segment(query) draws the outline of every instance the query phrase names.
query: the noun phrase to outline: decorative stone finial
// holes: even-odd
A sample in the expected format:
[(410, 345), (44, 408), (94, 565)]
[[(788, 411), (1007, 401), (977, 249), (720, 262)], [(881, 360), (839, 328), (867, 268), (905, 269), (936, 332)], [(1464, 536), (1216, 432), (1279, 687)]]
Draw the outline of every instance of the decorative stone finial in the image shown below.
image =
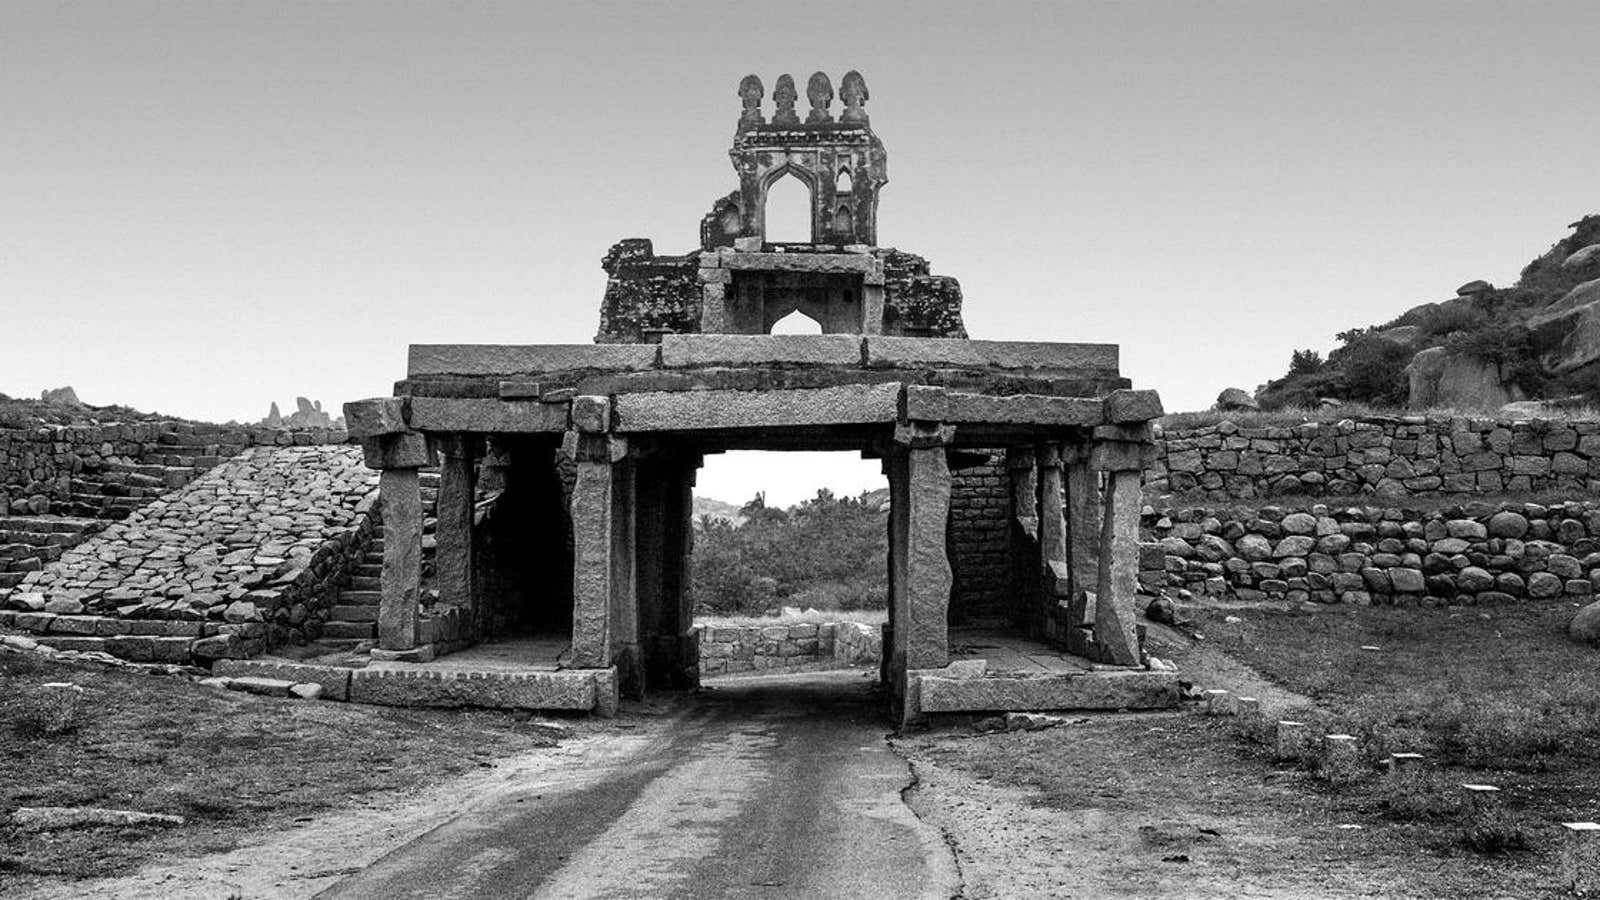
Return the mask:
[(760, 110), (761, 102), (765, 94), (763, 85), (759, 77), (750, 73), (742, 79), (739, 85), (738, 93), (742, 103), (742, 110), (739, 122), (740, 131), (752, 126), (763, 124), (765, 120)]
[(811, 105), (811, 109), (806, 120), (808, 124), (832, 123), (833, 118), (828, 109), (834, 97), (834, 91), (830, 80), (826, 73), (818, 71), (811, 76), (808, 82), (807, 95)]
[(787, 74), (782, 74), (776, 81), (773, 96), (777, 108), (772, 119), (772, 125), (799, 125), (800, 121), (795, 109), (795, 104), (798, 97), (793, 78)]
[(839, 118), (844, 122), (867, 124), (869, 117), (863, 106), (870, 97), (866, 83), (858, 71), (852, 70), (843, 77), (841, 84), (840, 97), (846, 107)]

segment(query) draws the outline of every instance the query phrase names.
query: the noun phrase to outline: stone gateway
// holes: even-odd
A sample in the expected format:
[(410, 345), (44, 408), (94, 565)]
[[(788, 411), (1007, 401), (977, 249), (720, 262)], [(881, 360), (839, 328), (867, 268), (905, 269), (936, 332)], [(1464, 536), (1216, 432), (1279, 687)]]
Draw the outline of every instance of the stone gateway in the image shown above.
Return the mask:
[[(739, 83), (740, 114), (730, 155), (739, 183), (702, 221), (700, 248), (682, 256), (656, 256), (648, 239), (623, 240), (606, 255), (607, 286), (595, 345), (414, 345), (394, 396), (346, 404), (347, 425), (380, 477), (383, 556), (377, 654), (421, 660), (513, 633), (536, 635), (526, 646), (556, 658), (548, 679), (572, 678), (577, 693), (604, 710), (621, 697), (698, 683), (699, 649), (688, 589), (694, 476), (706, 454), (735, 450), (850, 450), (880, 461), (890, 485), (888, 624), (883, 628), (884, 674), (902, 722), (931, 713), (1011, 708), (1163, 706), (1177, 701), (1176, 675), (1144, 658), (1134, 620), (1142, 469), (1153, 460), (1150, 422), (1163, 412), (1155, 392), (1130, 390), (1114, 345), (968, 340), (962, 322), (960, 285), (912, 254), (877, 246), (876, 210), (886, 181), (886, 151), (869, 124), (866, 81), (854, 71), (840, 81), (845, 110), (834, 117), (832, 80), (820, 72), (808, 81), (803, 122), (792, 77), (779, 78), (771, 121), (762, 115), (763, 84), (753, 75)], [(811, 242), (774, 244), (764, 238), (767, 189), (783, 177), (797, 177), (811, 197)], [(418, 469), (440, 469), (433, 565), (426, 568)], [(820, 335), (773, 336), (773, 323), (796, 311), (821, 325)], [(967, 553), (975, 541), (995, 552)]]

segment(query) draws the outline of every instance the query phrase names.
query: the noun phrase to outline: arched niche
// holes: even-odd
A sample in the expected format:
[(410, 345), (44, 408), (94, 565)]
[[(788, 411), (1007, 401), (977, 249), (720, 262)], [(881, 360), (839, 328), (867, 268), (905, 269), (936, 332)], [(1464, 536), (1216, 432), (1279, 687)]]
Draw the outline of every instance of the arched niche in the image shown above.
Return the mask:
[(812, 185), (794, 168), (781, 170), (767, 185), (764, 196), (763, 239), (771, 243), (808, 243), (813, 241), (813, 223), (814, 193)]

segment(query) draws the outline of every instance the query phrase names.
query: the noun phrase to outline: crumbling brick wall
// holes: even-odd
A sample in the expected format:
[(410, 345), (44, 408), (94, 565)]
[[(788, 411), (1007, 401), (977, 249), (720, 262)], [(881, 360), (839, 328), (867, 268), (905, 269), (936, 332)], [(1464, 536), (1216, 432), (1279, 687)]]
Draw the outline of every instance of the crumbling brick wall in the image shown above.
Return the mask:
[(662, 332), (685, 333), (698, 332), (702, 294), (696, 256), (654, 256), (652, 241), (635, 237), (621, 241), (612, 247), (601, 262), (608, 276), (601, 312), (599, 341), (611, 343), (641, 343)]
[(1010, 566), (1009, 520), (1010, 516), (1009, 484), (1003, 451), (987, 451), (990, 457), (984, 464), (953, 470), (949, 534), (949, 552), (953, 573), (951, 620), (958, 621), (971, 616), (988, 616), (1008, 614)]

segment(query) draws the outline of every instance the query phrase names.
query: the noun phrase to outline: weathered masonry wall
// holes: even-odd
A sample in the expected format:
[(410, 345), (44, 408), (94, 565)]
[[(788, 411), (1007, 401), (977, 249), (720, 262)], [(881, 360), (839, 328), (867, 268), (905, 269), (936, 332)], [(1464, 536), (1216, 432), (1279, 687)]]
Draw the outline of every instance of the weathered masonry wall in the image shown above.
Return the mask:
[(328, 445), (345, 442), (345, 432), (335, 429), (291, 429), (167, 422), (75, 426), (39, 425), (20, 428), (0, 428), (0, 514), (31, 515), (55, 514), (120, 519), (164, 493), (184, 485), (198, 475), (251, 447)]
[(949, 547), (953, 576), (951, 616), (958, 619), (973, 615), (1009, 613), (1013, 598), (1008, 595), (1011, 562), (1010, 535), (1011, 498), (1004, 451), (992, 451), (983, 463), (953, 470), (950, 502)]
[(1344, 496), (1366, 493), (1395, 496), (1434, 494), (1485, 494), (1555, 490), (1600, 491), (1600, 422), (1414, 416), (1369, 418), (1283, 427), (1240, 427), (1227, 422), (1202, 428), (1166, 431), (1157, 437), (1157, 460), (1145, 473), (1146, 490), (1153, 494), (1190, 494), (1215, 499), (1246, 499), (1287, 495)]
[(703, 676), (823, 666), (877, 665), (882, 650), (879, 626), (854, 622), (759, 625), (696, 625), (693, 630), (698, 634), (700, 669)]
[(1188, 508), (1146, 516), (1147, 539), (1141, 548), (1141, 580), (1149, 590), (1186, 590), (1196, 595), (1236, 600), (1394, 605), (1501, 604), (1566, 597), (1582, 600), (1595, 594), (1600, 579), (1600, 501), (1573, 501), (1551, 506), (1528, 503), (1475, 503), (1423, 513), (1391, 506), (1230, 509)]

